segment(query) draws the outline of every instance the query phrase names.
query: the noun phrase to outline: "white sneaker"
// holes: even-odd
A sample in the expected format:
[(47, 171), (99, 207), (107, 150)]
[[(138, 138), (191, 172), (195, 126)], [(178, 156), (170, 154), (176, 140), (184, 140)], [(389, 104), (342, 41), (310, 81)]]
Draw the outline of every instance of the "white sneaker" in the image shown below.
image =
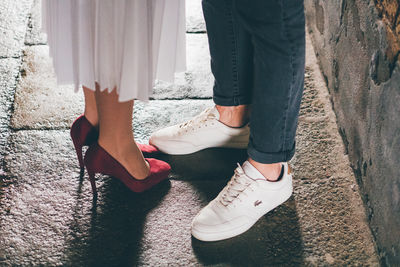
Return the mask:
[(227, 126), (219, 121), (219, 111), (214, 107), (207, 109), (187, 122), (165, 128), (157, 131), (151, 135), (149, 142), (152, 145), (158, 148), (161, 152), (174, 155), (190, 154), (206, 148), (215, 147), (238, 148), (242, 149), (247, 148), (249, 140), (250, 129), (248, 125), (238, 128), (234, 128)]
[(247, 161), (243, 164), (243, 168), (239, 166), (235, 171), (234, 175), (230, 181), (214, 200), (213, 200), (197, 214), (192, 223), (191, 231), (193, 236), (198, 239), (204, 241), (217, 241), (233, 237), (243, 233), (249, 229), (264, 215), (287, 200), (292, 195), (292, 175), (288, 163), (283, 163), (284, 172), (282, 178), (276, 182), (270, 182), (252, 165)]

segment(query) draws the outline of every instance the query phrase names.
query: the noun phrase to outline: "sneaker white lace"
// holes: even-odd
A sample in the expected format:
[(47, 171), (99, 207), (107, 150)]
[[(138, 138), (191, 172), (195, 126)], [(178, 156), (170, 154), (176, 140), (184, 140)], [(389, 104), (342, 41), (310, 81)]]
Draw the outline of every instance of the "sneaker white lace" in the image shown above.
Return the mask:
[(219, 121), (219, 111), (214, 107), (205, 110), (201, 113), (190, 120), (186, 122), (159, 130), (152, 134), (149, 141), (150, 144), (155, 146), (162, 152), (174, 155), (188, 154), (196, 152), (206, 148), (215, 147), (240, 148), (247, 148), (249, 138), (250, 130), (248, 125), (240, 128), (234, 128), (227, 126)]
[[(232, 178), (216, 198), (212, 201), (197, 214), (193, 221), (191, 230), (194, 237), (203, 241), (217, 241), (233, 237), (243, 233), (249, 229), (264, 215), (287, 200), (292, 195), (292, 175), (289, 167), (287, 163), (283, 163), (284, 173), (282, 178), (276, 182), (270, 182), (266, 180), (258, 170), (247, 161), (243, 165), (243, 169), (239, 164)], [(251, 178), (246, 174), (250, 174)]]

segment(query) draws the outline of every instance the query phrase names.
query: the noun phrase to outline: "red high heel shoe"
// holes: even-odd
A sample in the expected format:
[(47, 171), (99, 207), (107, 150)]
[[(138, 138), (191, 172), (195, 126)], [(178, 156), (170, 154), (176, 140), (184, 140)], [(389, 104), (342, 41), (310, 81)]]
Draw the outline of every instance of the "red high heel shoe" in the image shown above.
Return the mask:
[(150, 166), (150, 173), (148, 177), (142, 180), (135, 179), (120, 163), (105, 150), (96, 142), (90, 146), (85, 155), (84, 162), (89, 175), (93, 193), (96, 198), (97, 194), (97, 191), (95, 183), (95, 174), (99, 173), (115, 177), (125, 184), (129, 189), (135, 192), (142, 192), (149, 189), (167, 178), (170, 172), (171, 168), (169, 164), (163, 161), (151, 158), (146, 158), (146, 159)]
[[(96, 128), (90, 123), (84, 115), (80, 115), (74, 122), (71, 127), (70, 133), (76, 152), (81, 170), (82, 173), (84, 166), (82, 151), (83, 146), (88, 146), (92, 144), (97, 141), (98, 137), (98, 132)], [(141, 144), (137, 143), (138, 147), (142, 152), (145, 157), (148, 157), (159, 153), (158, 149), (151, 145)]]

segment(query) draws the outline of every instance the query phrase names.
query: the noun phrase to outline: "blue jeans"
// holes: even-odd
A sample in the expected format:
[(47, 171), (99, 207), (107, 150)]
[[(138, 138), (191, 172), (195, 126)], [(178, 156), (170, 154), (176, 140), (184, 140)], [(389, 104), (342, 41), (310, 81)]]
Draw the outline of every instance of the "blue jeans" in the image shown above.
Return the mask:
[(250, 127), (251, 131), (248, 152), (250, 158), (261, 163), (272, 163), (289, 161), (293, 156), (295, 149), (295, 137), (301, 100), (304, 86), (305, 54), (305, 21), (303, 0), (203, 0), (202, 3), (209, 41), (212, 72), (215, 78), (214, 93), (214, 103), (223, 106), (233, 106), (251, 104)]

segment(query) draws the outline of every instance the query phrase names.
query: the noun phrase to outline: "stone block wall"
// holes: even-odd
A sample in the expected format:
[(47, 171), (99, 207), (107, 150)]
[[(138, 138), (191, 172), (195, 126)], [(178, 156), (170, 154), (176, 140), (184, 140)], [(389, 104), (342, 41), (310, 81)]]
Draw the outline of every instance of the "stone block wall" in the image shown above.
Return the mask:
[(328, 86), (341, 133), (354, 171), (361, 189), (371, 230), (375, 238), (382, 265), (400, 266), (400, 57), (400, 5), (398, 0), (305, 0), (308, 29), (311, 34), (320, 65)]

